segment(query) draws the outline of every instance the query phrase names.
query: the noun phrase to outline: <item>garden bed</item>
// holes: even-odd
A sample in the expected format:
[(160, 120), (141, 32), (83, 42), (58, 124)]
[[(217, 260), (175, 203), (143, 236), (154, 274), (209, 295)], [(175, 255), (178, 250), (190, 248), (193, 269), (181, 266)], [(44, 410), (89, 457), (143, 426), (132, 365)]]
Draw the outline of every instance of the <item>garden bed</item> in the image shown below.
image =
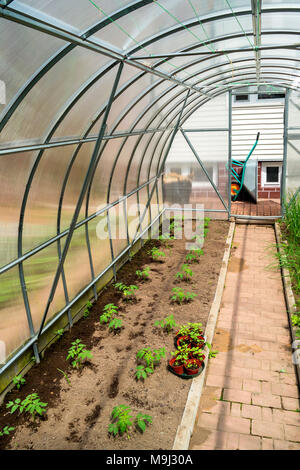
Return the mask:
[[(104, 449), (108, 450), (151, 449), (171, 450), (177, 429), (181, 420), (191, 381), (181, 379), (168, 371), (167, 363), (174, 348), (174, 330), (169, 335), (160, 327), (154, 326), (155, 322), (172, 315), (179, 326), (188, 322), (200, 322), (205, 326), (215, 292), (230, 223), (222, 221), (211, 221), (199, 263), (191, 263), (193, 274), (192, 281), (176, 280), (175, 276), (185, 261), (186, 251), (185, 246), (186, 240), (172, 240), (169, 248), (164, 248), (159, 241), (150, 241), (127, 263), (118, 272), (118, 282), (138, 285), (135, 302), (125, 302), (112, 284), (105, 288), (91, 309), (87, 318), (83, 318), (48, 349), (41, 364), (34, 366), (25, 377), (26, 382), (19, 390), (15, 389), (9, 393), (0, 408), (0, 432), (6, 425), (16, 428), (7, 436), (0, 438), (0, 449)], [(114, 437), (108, 431), (113, 408), (120, 404), (129, 405), (134, 417), (140, 412), (152, 416), (152, 422), (143, 433), (132, 427), (129, 440), (126, 434)], [(17, 398), (23, 399), (30, 393), (38, 393), (42, 402), (48, 403), (46, 416), (34, 420), (24, 414), (10, 414), (6, 407), (8, 402)], [(166, 348), (166, 356), (146, 380), (136, 380), (135, 375), (137, 365), (136, 352), (145, 346), (153, 349)], [(66, 357), (72, 342), (79, 338), (92, 353), (92, 358), (83, 364), (80, 370), (73, 369)], [(107, 324), (100, 324), (99, 319), (105, 305), (113, 302), (119, 309), (118, 317), (122, 319), (123, 327), (117, 335), (109, 331)], [(185, 290), (198, 295), (193, 301), (180, 305), (170, 301), (173, 287), (181, 287)], [(147, 252), (153, 246), (158, 246), (167, 254), (161, 261), (153, 261)], [(142, 281), (137, 278), (136, 270), (150, 266), (149, 279)]]

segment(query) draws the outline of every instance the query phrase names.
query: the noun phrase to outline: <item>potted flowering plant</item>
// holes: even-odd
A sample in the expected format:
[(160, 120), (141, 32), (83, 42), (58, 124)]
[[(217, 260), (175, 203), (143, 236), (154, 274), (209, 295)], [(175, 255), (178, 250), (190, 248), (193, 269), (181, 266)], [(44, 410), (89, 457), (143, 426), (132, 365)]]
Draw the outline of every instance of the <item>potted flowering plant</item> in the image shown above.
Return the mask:
[(173, 357), (173, 358), (169, 360), (169, 365), (172, 370), (177, 374), (182, 375), (184, 372), (184, 366), (185, 362), (187, 362), (189, 358), (190, 349), (189, 349), (188, 345), (182, 345), (184, 346), (179, 346), (178, 350), (174, 352), (170, 352)]
[(205, 356), (202, 351), (200, 347), (194, 347), (189, 350), (189, 357), (184, 364), (184, 372), (189, 375), (194, 375), (198, 373), (205, 359)]

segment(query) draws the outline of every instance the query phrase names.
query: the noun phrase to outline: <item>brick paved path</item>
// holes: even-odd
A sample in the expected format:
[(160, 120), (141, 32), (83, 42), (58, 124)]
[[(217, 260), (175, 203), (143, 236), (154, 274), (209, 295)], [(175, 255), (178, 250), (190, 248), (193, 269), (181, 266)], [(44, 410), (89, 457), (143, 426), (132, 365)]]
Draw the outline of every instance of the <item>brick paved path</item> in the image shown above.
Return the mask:
[(229, 264), (223, 296), (212, 348), (219, 351), (215, 359), (210, 359), (193, 435), (190, 444), (190, 450), (234, 449), (247, 450), (300, 449), (300, 413), (299, 394), (291, 355), (290, 340), (281, 279), (279, 269), (269, 268), (274, 259), (271, 253), (275, 242), (274, 229), (270, 226), (236, 225), (232, 254)]

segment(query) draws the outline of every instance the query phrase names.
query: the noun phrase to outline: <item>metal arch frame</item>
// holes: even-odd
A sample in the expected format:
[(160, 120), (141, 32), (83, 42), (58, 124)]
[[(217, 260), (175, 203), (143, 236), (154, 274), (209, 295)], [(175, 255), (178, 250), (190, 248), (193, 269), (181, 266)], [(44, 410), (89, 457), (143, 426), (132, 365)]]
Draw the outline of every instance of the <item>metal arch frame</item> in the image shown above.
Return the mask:
[[(35, 28), (69, 41), (72, 43), (64, 49), (60, 51), (41, 68), (36, 74), (41, 73), (33, 79), (30, 79), (30, 83), (26, 83), (22, 90), (22, 96), (19, 96), (14, 105), (16, 109), (19, 103), (39, 79), (42, 76), (65, 55), (73, 49), (77, 45), (94, 49), (87, 46), (87, 42), (79, 41), (82, 38), (86, 39), (106, 25), (108, 20), (102, 20), (97, 24), (90, 28), (80, 37), (73, 34), (74, 37), (61, 37), (62, 35), (61, 30), (53, 31), (53, 25), (49, 25), (50, 29), (48, 32), (45, 23), (35, 26)], [(141, 64), (137, 63), (134, 64), (130, 59), (127, 59), (128, 55), (116, 57), (116, 52), (105, 48), (105, 50), (98, 50), (96, 51), (114, 58), (124, 60), (125, 63), (129, 63), (150, 73), (158, 74), (158, 72)], [(161, 39), (166, 35), (177, 33), (178, 28), (172, 29), (159, 35), (155, 38), (151, 38), (140, 47), (136, 48), (137, 50), (151, 42)], [(202, 19), (202, 22), (206, 22), (217, 21), (226, 17), (232, 17), (231, 13), (222, 14), (217, 16), (213, 15), (207, 15), (207, 17)], [(296, 8), (268, 8), (265, 13), (277, 11), (300, 11)], [(111, 18), (117, 18), (123, 16), (128, 13), (128, 9), (125, 8), (116, 13), (111, 15)], [(28, 26), (34, 27), (29, 20), (22, 14), (18, 21)], [(1, 8), (0, 11), (0, 16), (4, 16), (13, 21), (17, 21), (17, 18), (13, 14), (9, 15), (7, 11), (1, 14)], [(131, 11), (145, 5), (145, 3), (152, 3), (146, 0), (143, 2), (137, 2), (133, 7)], [(183, 84), (176, 80), (170, 75), (162, 74), (159, 72), (160, 76), (164, 75), (164, 77), (183, 85)], [(247, 10), (245, 11), (235, 11), (236, 15), (243, 15), (251, 13)], [(195, 24), (187, 23), (190, 27), (196, 26), (199, 24), (197, 20)], [(4, 126), (8, 119), (2, 118), (2, 125)], [(70, 31), (64, 31), (64, 34), (70, 34)], [(23, 16), (23, 23), (21, 20)], [(97, 48), (100, 47), (96, 44)], [(134, 53), (134, 49), (131, 53)], [(8, 116), (10, 117), (12, 113)]]
[[(287, 73), (286, 75), (288, 75)], [(197, 91), (198, 91), (198, 90), (197, 89)], [(202, 102), (202, 104), (203, 104), (203, 103)], [(192, 110), (192, 112), (193, 112), (193, 111)]]
[[(93, 79), (90, 78), (87, 82), (83, 83), (80, 88), (84, 89), (86, 91), (101, 77), (97, 76)], [(239, 32), (239, 34), (235, 33), (236, 34), (228, 36), (223, 36), (215, 39), (215, 42), (224, 40), (228, 40), (234, 38), (242, 36)], [(194, 64), (185, 64), (177, 70), (172, 75), (200, 62), (201, 61), (195, 61)], [(101, 74), (104, 69), (106, 68), (108, 72), (114, 65), (113, 63), (109, 63), (104, 65), (100, 70), (99, 74)], [(138, 75), (132, 79), (132, 83), (141, 77), (147, 72), (144, 72), (140, 75)], [(75, 96), (75, 100), (78, 93), (78, 89), (73, 95), (73, 97), (70, 97), (68, 101), (71, 101)], [(273, 32), (268, 31), (263, 34), (273, 34)], [(189, 78), (184, 81), (186, 81), (196, 75), (196, 74), (189, 76)], [(165, 61), (163, 61), (155, 65), (156, 68), (158, 66)], [(213, 67), (214, 68), (221, 66), (221, 64), (218, 64)], [(211, 58), (207, 57), (201, 60), (208, 60)], [(293, 32), (284, 31), (288, 34)], [(234, 63), (238, 63), (238, 61), (234, 61)], [(199, 46), (192, 46), (194, 48)], [(126, 86), (130, 86), (130, 82), (129, 84)], [(191, 46), (188, 47), (191, 49)], [(240, 60), (243, 61), (244, 59)]]
[(69, 232), (66, 239), (61, 257), (54, 278), (51, 289), (38, 333), (37, 340), (41, 334), (50, 306), (55, 294), (57, 286), (63, 266), (73, 234), (78, 218), (81, 207), (88, 188), (95, 164), (96, 164), (97, 157), (106, 128), (108, 115), (112, 105), (121, 75), (124, 66), (123, 62), (120, 62), (118, 69), (112, 88), (101, 127), (98, 136), (90, 161), (80, 193), (69, 229)]

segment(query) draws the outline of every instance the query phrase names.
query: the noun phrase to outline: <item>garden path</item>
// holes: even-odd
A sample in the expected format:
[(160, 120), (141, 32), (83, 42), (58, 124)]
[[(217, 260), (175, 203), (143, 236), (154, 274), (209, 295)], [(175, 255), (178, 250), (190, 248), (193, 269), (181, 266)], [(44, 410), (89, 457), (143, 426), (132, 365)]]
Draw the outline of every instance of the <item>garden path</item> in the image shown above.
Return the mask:
[(231, 258), (229, 263), (223, 295), (213, 342), (213, 350), (219, 351), (215, 358), (210, 360), (193, 434), (190, 443), (190, 450), (211, 450), (218, 449), (247, 450), (300, 449), (300, 417), (299, 392), (292, 359), (291, 342), (280, 271), (273, 254), (275, 249), (275, 235), (272, 226), (236, 225)]

